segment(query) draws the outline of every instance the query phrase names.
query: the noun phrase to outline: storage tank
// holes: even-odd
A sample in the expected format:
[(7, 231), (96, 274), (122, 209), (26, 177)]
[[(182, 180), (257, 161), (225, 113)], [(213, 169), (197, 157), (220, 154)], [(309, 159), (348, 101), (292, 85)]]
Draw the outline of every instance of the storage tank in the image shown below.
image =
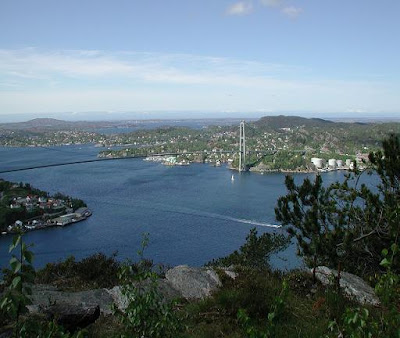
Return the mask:
[(311, 161), (315, 166), (318, 170), (319, 169), (323, 168), (324, 164), (324, 160), (320, 158), (312, 158)]
[(336, 167), (336, 159), (329, 159), (328, 162), (328, 166), (333, 169), (337, 168)]
[(343, 167), (343, 160), (337, 160), (336, 163), (337, 167), (339, 168)]

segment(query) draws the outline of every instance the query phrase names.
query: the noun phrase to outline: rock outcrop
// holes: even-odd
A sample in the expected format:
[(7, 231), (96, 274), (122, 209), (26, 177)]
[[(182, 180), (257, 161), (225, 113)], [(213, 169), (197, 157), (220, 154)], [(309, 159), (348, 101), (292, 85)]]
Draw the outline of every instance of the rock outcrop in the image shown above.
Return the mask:
[(174, 289), (175, 289), (186, 299), (200, 299), (208, 297), (222, 285), (222, 284), (216, 272), (209, 268), (195, 268), (184, 265), (180, 265), (168, 270), (166, 274), (166, 279)]
[[(69, 327), (79, 327), (85, 323), (90, 322), (98, 314), (108, 315), (112, 313), (111, 308), (114, 303), (122, 312), (127, 306), (127, 299), (123, 296), (120, 286), (116, 286), (110, 289), (99, 289), (76, 292), (70, 292), (60, 291), (55, 287), (48, 285), (34, 285), (32, 289), (32, 305), (27, 306), (31, 313), (39, 313), (47, 315), (53, 318), (58, 318), (63, 325)], [(158, 290), (166, 301), (168, 301), (179, 298), (192, 299), (202, 299), (211, 295), (222, 284), (216, 272), (209, 268), (196, 268), (183, 265), (172, 268), (166, 272), (166, 279), (158, 279), (157, 284)], [(226, 273), (232, 278), (236, 277), (235, 273), (227, 269)], [(140, 286), (145, 288), (149, 286), (150, 281), (146, 281)]]
[[(172, 287), (169, 282), (165, 279), (159, 279), (157, 282), (157, 288), (160, 293), (166, 301), (170, 301), (174, 299), (180, 298), (182, 297), (181, 293)], [(112, 303), (114, 303), (119, 310), (123, 311), (127, 308), (128, 304), (128, 300), (122, 293), (121, 286), (116, 286), (111, 289), (107, 289), (106, 292), (110, 295), (112, 299)], [(140, 286), (146, 290), (149, 285), (149, 281), (145, 282)]]
[(30, 312), (40, 312), (44, 309), (52, 305), (61, 304), (65, 304), (77, 307), (88, 307), (99, 306), (100, 313), (111, 314), (111, 304), (113, 303), (113, 299), (107, 291), (106, 289), (98, 289), (76, 292), (70, 292), (60, 291), (55, 287), (48, 285), (42, 285), (33, 285), (32, 290), (32, 297), (31, 295), (32, 305), (27, 306)]
[[(357, 276), (353, 274), (345, 272), (340, 272), (340, 286), (344, 293), (349, 297), (355, 300), (361, 304), (372, 305), (376, 306), (380, 304), (380, 302), (374, 291), (372, 287), (367, 284), (364, 280)], [(337, 278), (338, 274), (337, 271), (324, 266), (320, 266), (316, 268), (316, 277), (322, 284), (327, 285), (332, 284), (333, 280)]]

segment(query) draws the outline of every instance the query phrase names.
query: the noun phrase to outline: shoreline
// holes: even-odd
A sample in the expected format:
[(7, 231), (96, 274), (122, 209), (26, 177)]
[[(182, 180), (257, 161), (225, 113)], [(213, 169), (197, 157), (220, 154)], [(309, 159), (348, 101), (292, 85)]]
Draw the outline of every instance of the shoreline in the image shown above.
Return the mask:
[(59, 226), (62, 227), (66, 226), (83, 221), (90, 217), (92, 213), (90, 209), (87, 209), (84, 215), (75, 217), (62, 223), (61, 223), (56, 220), (65, 215), (62, 215), (59, 217), (52, 219), (51, 219), (46, 222), (35, 225), (24, 224), (17, 228), (14, 227), (10, 230), (6, 230), (1, 232), (1, 236), (5, 236), (9, 234), (15, 234), (21, 232), (26, 233), (24, 232), (29, 232), (39, 230), (46, 229)]

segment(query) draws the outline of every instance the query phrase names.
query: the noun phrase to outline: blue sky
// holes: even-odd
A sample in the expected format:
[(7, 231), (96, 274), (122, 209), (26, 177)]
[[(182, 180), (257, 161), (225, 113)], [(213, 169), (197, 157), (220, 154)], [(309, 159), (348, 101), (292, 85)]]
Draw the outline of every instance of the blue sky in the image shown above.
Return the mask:
[(400, 19), (400, 0), (377, 1), (369, 0), (248, 0), (240, 1), (218, 0), (107, 0), (70, 0), (66, 1), (42, 0), (0, 0), (0, 116), (30, 113), (44, 116), (49, 113), (102, 111), (111, 112), (159, 112), (159, 117), (195, 116), (259, 116), (283, 112), (304, 113), (313, 116), (335, 115), (346, 116), (372, 115), (400, 116)]

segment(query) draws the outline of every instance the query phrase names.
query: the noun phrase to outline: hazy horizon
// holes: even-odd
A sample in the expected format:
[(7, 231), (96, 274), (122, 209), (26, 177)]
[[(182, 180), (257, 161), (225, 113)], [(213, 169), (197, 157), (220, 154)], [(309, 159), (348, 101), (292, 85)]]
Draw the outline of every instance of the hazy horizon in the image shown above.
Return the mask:
[(154, 112), (70, 112), (20, 114), (8, 114), (0, 115), (0, 123), (11, 123), (24, 122), (38, 118), (49, 118), (68, 121), (104, 121), (145, 120), (202, 120), (241, 119), (254, 120), (266, 116), (277, 116), (281, 115), (288, 116), (298, 116), (306, 118), (319, 118), (333, 121), (356, 122), (387, 122), (391, 121), (396, 122), (400, 122), (400, 114), (368, 113), (357, 114), (339, 113), (333, 113), (317, 114), (308, 112), (233, 112), (185, 112), (156, 111)]

